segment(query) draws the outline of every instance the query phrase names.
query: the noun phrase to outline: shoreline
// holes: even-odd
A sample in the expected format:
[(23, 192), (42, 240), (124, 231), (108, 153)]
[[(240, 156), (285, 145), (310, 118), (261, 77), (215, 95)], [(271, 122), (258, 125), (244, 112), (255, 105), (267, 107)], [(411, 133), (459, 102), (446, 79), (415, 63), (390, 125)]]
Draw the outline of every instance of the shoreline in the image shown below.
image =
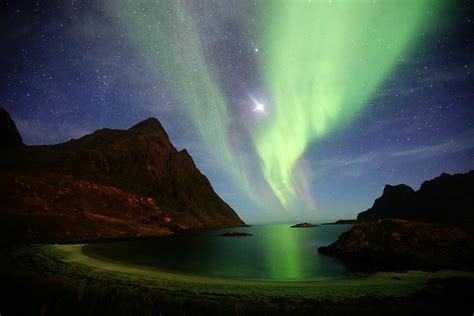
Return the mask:
[[(236, 287), (241, 286), (251, 287), (253, 292), (266, 293), (268, 286), (272, 288), (272, 296), (287, 294), (288, 288), (295, 289), (302, 287), (313, 291), (302, 293), (301, 297), (324, 298), (330, 298), (333, 293), (340, 295), (355, 297), (364, 289), (364, 295), (377, 294), (384, 296), (404, 296), (425, 287), (427, 279), (458, 277), (469, 277), (474, 278), (474, 272), (464, 271), (443, 270), (431, 272), (427, 271), (383, 272), (365, 273), (355, 277), (325, 278), (300, 281), (294, 280), (248, 279), (224, 278), (201, 275), (180, 273), (162, 270), (152, 267), (110, 260), (104, 257), (86, 255), (82, 248), (88, 244), (57, 245), (35, 245), (33, 251), (26, 249), (27, 254), (36, 255), (62, 266), (79, 267), (86, 269), (92, 269), (101, 275), (101, 279), (106, 279), (115, 275), (132, 278), (139, 277), (141, 281), (147, 280), (151, 285), (155, 282), (162, 284), (172, 282), (178, 282), (187, 289), (191, 286), (199, 284), (199, 287), (205, 285), (212, 285)], [(177, 283), (170, 286), (169, 288), (181, 287)], [(281, 292), (275, 292), (275, 288), (280, 288)], [(358, 289), (351, 293), (349, 289)], [(54, 266), (49, 267), (54, 272)], [(227, 292), (230, 289), (223, 289)], [(384, 293), (379, 292), (383, 289)]]
[(221, 310), (228, 310), (231, 314), (243, 308), (250, 314), (259, 314), (263, 310), (278, 314), (290, 314), (294, 311), (312, 311), (316, 309), (330, 312), (341, 309), (345, 311), (361, 308), (370, 303), (370, 313), (389, 304), (394, 311), (400, 312), (398, 304), (401, 300), (407, 304), (404, 308), (421, 312), (418, 308), (413, 309), (413, 302), (421, 297), (426, 301), (422, 305), (422, 311), (426, 310), (437, 311), (436, 305), (464, 304), (467, 310), (474, 305), (467, 300), (446, 303), (445, 293), (429, 286), (429, 280), (456, 279), (465, 279), (474, 280), (474, 272), (450, 271), (426, 272), (419, 271), (374, 273), (365, 277), (306, 281), (289, 281), (246, 279), (229, 279), (173, 273), (136, 265), (131, 265), (88, 257), (82, 251), (83, 245), (57, 245), (37, 245), (9, 248), (1, 255), (2, 279), (23, 291), (21, 277), (27, 274), (29, 283), (41, 284), (40, 296), (45, 295), (44, 299), (36, 298), (34, 288), (32, 298), (21, 297), (22, 300), (41, 300), (40, 306), (52, 298), (47, 294), (59, 286), (74, 297), (88, 296), (73, 304), (91, 304), (103, 295), (107, 301), (112, 297), (132, 295), (137, 302), (144, 298), (151, 301), (157, 299), (161, 302), (160, 306), (142, 306), (138, 309), (158, 311), (181, 311), (185, 314), (190, 312), (181, 304), (191, 302), (193, 312), (204, 309), (202, 314), (221, 314)]

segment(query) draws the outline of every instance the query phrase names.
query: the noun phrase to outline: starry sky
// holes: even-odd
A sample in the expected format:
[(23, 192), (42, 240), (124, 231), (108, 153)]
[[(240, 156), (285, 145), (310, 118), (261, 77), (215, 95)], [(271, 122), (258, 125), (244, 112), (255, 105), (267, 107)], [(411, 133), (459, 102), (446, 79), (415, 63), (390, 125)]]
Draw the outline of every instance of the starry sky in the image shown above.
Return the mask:
[(5, 1), (1, 2), (0, 105), (10, 112), (27, 144), (53, 144), (80, 137), (102, 127), (125, 129), (152, 115), (160, 120), (177, 149), (187, 148), (201, 171), (209, 178), (215, 190), (249, 223), (304, 220), (321, 221), (355, 217), (357, 213), (368, 208), (381, 193), (385, 184), (405, 183), (417, 189), (423, 181), (437, 176), (443, 172), (454, 173), (474, 169), (474, 3), (468, 0), (311, 0), (264, 0), (260, 1), (226, 0), (187, 1), (183, 0), (124, 0), (66, 1)]

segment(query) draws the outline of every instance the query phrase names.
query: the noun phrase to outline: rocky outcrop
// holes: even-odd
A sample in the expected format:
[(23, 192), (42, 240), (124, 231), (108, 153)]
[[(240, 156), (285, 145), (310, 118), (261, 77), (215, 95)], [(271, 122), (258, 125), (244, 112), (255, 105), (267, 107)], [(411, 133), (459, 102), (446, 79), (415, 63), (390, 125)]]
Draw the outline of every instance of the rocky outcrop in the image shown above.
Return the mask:
[[(2, 200), (8, 196), (9, 203), (0, 205), (0, 219), (2, 223), (14, 221), (21, 224), (15, 235), (35, 236), (39, 238), (49, 230), (46, 228), (31, 235), (29, 230), (40, 221), (46, 225), (68, 226), (61, 222), (62, 214), (68, 213), (70, 223), (76, 225), (76, 230), (71, 228), (57, 229), (55, 234), (59, 239), (61, 235), (70, 239), (93, 235), (97, 232), (97, 227), (85, 223), (90, 221), (83, 216), (85, 211), (106, 216), (112, 222), (116, 219), (123, 220), (122, 225), (112, 225), (114, 230), (104, 229), (100, 235), (104, 238), (140, 234), (161, 234), (192, 227), (224, 227), (245, 225), (235, 212), (214, 191), (209, 181), (196, 167), (191, 157), (186, 150), (177, 151), (170, 141), (168, 136), (158, 120), (150, 118), (126, 130), (102, 129), (79, 139), (56, 145), (46, 146), (17, 146), (7, 148), (0, 157), (0, 172), (2, 172)], [(96, 205), (93, 192), (108, 191), (116, 190), (104, 204), (114, 204), (113, 210)], [(38, 202), (27, 186), (15, 185), (14, 189), (8, 189), (13, 180), (22, 183), (38, 183)], [(129, 198), (148, 201), (156, 206), (131, 208), (128, 202)], [(48, 208), (48, 216), (27, 216), (28, 212), (35, 211), (38, 203)], [(56, 201), (54, 192), (65, 191), (67, 187), (70, 192), (66, 197), (61, 197)], [(83, 182), (91, 185), (92, 189), (87, 193), (76, 185)], [(82, 231), (80, 235), (75, 235), (75, 231)]]
[(451, 224), (474, 232), (474, 170), (467, 173), (451, 175), (445, 173), (434, 179), (424, 182), (418, 191), (415, 191), (406, 185), (386, 186), (382, 195), (375, 201), (373, 206), (366, 211), (359, 214), (357, 220), (375, 220), (385, 218), (398, 218), (429, 222), (438, 223)]
[(458, 228), (448, 226), (403, 220), (385, 219), (380, 221), (361, 223), (356, 225), (349, 231), (342, 234), (337, 241), (326, 247), (322, 247), (318, 249), (320, 253), (341, 258), (345, 262), (351, 264), (356, 270), (377, 271), (410, 270), (428, 270), (449, 269), (474, 270), (474, 242), (471, 235)]
[(7, 111), (0, 107), (0, 148), (8, 148), (22, 146), (23, 144), (22, 138), (20, 134), (17, 129), (16, 125)]
[(304, 222), (306, 223), (302, 223), (296, 224), (291, 226), (291, 228), (306, 228), (317, 227), (318, 225), (310, 223)]

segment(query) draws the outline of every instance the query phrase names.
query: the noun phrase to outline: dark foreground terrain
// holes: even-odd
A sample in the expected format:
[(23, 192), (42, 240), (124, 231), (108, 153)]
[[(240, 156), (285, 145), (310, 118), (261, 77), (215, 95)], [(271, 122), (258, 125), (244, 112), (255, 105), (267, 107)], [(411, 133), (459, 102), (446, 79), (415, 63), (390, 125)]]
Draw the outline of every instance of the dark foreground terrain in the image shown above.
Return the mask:
[[(66, 264), (44, 253), (27, 250), (4, 249), (1, 253), (0, 259), (2, 286), (0, 298), (0, 310), (3, 315), (296, 315), (381, 315), (471, 315), (474, 305), (474, 279), (461, 277), (427, 279), (424, 288), (408, 291), (406, 295), (384, 295), (383, 290), (378, 293), (370, 290), (367, 295), (354, 295), (351, 299), (352, 291), (349, 282), (347, 291), (341, 290), (342, 295), (325, 295), (311, 299), (296, 295), (285, 295), (271, 294), (275, 284), (268, 283), (263, 294), (239, 285), (235, 286), (235, 293), (222, 293), (217, 285), (202, 284), (185, 290), (171, 287), (163, 287), (155, 281), (149, 281), (147, 278), (101, 271), (101, 269), (72, 264)], [(393, 283), (403, 282), (404, 276), (391, 278)]]

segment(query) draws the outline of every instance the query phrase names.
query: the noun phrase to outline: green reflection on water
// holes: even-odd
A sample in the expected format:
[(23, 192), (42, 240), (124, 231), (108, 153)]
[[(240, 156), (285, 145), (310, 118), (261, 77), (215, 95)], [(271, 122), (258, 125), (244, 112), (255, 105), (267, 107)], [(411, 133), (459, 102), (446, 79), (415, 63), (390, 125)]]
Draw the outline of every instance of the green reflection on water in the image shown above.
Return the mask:
[(301, 245), (303, 241), (301, 237), (304, 236), (296, 229), (282, 229), (282, 226), (288, 227), (288, 225), (267, 225), (261, 230), (265, 264), (268, 266), (267, 272), (269, 278), (276, 279), (301, 279), (303, 276), (302, 253), (302, 249)]

